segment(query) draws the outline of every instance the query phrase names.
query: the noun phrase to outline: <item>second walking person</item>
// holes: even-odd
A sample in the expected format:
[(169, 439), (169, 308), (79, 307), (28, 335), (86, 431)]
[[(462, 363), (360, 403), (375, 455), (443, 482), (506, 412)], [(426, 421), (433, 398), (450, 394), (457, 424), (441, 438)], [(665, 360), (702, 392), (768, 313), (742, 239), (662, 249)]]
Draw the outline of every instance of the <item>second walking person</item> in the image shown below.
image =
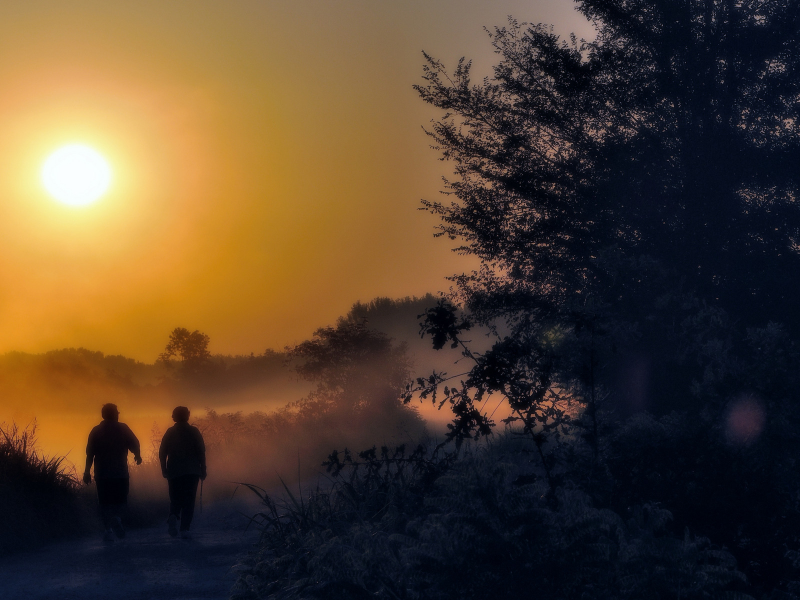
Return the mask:
[(198, 481), (206, 479), (206, 464), (204, 440), (199, 430), (188, 423), (190, 412), (187, 407), (179, 406), (173, 410), (172, 417), (175, 422), (164, 434), (159, 451), (162, 474), (168, 481), (170, 504), (170, 513), (168, 519), (168, 533), (174, 537), (178, 535), (178, 521), (180, 521), (180, 534), (183, 539), (191, 539), (190, 528), (193, 516)]

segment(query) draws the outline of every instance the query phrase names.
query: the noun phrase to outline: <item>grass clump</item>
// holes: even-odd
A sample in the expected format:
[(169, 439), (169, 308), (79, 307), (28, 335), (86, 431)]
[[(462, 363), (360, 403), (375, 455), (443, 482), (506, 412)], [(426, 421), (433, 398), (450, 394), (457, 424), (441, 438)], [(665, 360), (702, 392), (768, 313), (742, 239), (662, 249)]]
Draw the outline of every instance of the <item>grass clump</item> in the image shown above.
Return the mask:
[(4, 517), (4, 525), (0, 532), (0, 554), (6, 554), (35, 547), (47, 541), (78, 533), (86, 527), (89, 514), (88, 504), (84, 493), (80, 490), (78, 478), (73, 468), (66, 463), (64, 457), (49, 457), (42, 454), (36, 448), (36, 422), (22, 429), (15, 424), (0, 424), (0, 512)]

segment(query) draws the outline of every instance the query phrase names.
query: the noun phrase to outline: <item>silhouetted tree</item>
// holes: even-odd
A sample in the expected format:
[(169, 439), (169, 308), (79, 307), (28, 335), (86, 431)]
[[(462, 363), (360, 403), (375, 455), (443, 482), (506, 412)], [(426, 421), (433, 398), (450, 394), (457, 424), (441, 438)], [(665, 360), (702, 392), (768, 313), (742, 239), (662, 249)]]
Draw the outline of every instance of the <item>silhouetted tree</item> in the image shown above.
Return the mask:
[(480, 257), (489, 268), (463, 284), (474, 291), (528, 293), (552, 307), (578, 295), (639, 295), (641, 270), (628, 264), (629, 281), (608, 270), (609, 255), (617, 262), (647, 258), (675, 275), (673, 282), (749, 322), (788, 318), (800, 287), (799, 268), (800, 210), (797, 202), (800, 155), (797, 96), (800, 91), (800, 6), (791, 0), (734, 3), (727, 0), (578, 0), (577, 7), (599, 30), (594, 42), (563, 41), (545, 26), (526, 27), (514, 21), (489, 35), (499, 57), (493, 76), (473, 86), (468, 62), (461, 61), (451, 75), (440, 62), (426, 55), (425, 84), (416, 87), (423, 99), (447, 112), (428, 132), (445, 159), (454, 161), (458, 178), (448, 182), (448, 192), (458, 199), (454, 204), (425, 203), (445, 221), (439, 233), (464, 242), (463, 250)]
[(178, 327), (171, 332), (164, 352), (159, 355), (158, 360), (170, 365), (171, 359), (176, 356), (180, 358), (180, 366), (183, 376), (195, 375), (201, 373), (208, 363), (211, 355), (208, 350), (209, 336), (197, 330), (191, 332), (187, 329)]
[[(534, 440), (542, 462), (531, 477), (546, 479), (552, 500), (565, 479), (620, 511), (645, 502), (662, 502), (685, 524), (730, 547), (760, 590), (795, 589), (800, 561), (794, 523), (800, 521), (795, 460), (800, 441), (797, 340), (800, 316), (794, 305), (800, 292), (800, 171), (800, 102), (800, 4), (789, 0), (577, 0), (577, 7), (598, 29), (595, 41), (562, 40), (546, 27), (511, 23), (489, 33), (499, 59), (492, 76), (474, 85), (468, 62), (462, 60), (452, 72), (428, 55), (420, 97), (446, 113), (428, 132), (444, 159), (455, 163), (455, 177), (446, 184), (453, 203), (424, 202), (443, 222), (437, 234), (461, 242), (459, 250), (481, 259), (479, 271), (458, 277), (451, 301), (426, 311), (421, 333), (432, 337), (435, 346), (456, 345), (471, 362), (465, 374), (435, 374), (417, 385), (423, 396), (450, 403), (455, 415), (449, 438), (457, 440), (486, 434), (494, 423), (484, 408), (489, 395), (505, 399), (513, 423)], [(487, 352), (474, 352), (464, 336), (476, 324), (489, 327), (496, 342)], [(623, 422), (604, 411), (609, 397), (614, 407), (658, 412)]]
[(409, 361), (403, 344), (395, 346), (387, 335), (370, 329), (362, 322), (342, 319), (335, 327), (327, 327), (316, 330), (312, 339), (299, 344), (290, 350), (290, 355), (299, 361), (295, 368), (299, 375), (308, 381), (317, 383), (315, 389), (301, 404), (307, 410), (311, 409), (323, 413), (333, 409), (357, 412), (373, 408), (400, 406), (399, 399), (409, 376)]
[[(578, 0), (577, 7), (599, 31), (593, 42), (563, 41), (545, 26), (526, 26), (513, 21), (489, 34), (499, 59), (492, 76), (474, 85), (470, 78), (470, 63), (462, 60), (452, 73), (427, 54), (423, 85), (415, 87), (425, 101), (446, 112), (428, 131), (445, 160), (454, 161), (456, 178), (446, 182), (453, 203), (425, 202), (426, 208), (443, 219), (439, 234), (464, 243), (459, 249), (482, 259), (480, 271), (458, 277), (454, 300), (464, 304), (473, 323), (497, 327), (497, 345), (487, 353), (472, 356), (476, 363), (455, 405), (473, 421), (463, 433), (482, 427), (471, 405), (489, 393), (503, 392), (528, 425), (552, 419), (531, 407), (547, 407), (545, 390), (577, 390), (590, 407), (585, 419), (597, 414), (592, 404), (614, 391), (618, 401), (639, 408), (666, 408), (690, 401), (689, 385), (705, 367), (686, 352), (721, 319), (740, 325), (764, 325), (768, 320), (783, 321), (794, 334), (800, 329), (800, 314), (793, 305), (800, 290), (800, 206), (798, 202), (800, 135), (797, 125), (800, 82), (800, 4), (786, 0), (738, 3), (725, 0)], [(444, 336), (445, 319), (429, 310), (428, 332)]]

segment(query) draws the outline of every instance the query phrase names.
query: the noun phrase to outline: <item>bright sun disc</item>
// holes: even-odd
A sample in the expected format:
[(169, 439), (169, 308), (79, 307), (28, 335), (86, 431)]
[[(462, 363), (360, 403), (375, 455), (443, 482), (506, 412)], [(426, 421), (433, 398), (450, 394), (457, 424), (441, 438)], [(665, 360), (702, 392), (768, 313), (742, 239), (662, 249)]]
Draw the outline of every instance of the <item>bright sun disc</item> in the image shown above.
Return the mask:
[(102, 196), (107, 190), (111, 181), (111, 169), (107, 161), (95, 150), (87, 146), (76, 144), (72, 144), (59, 149), (49, 156), (43, 166), (41, 174), (44, 187), (55, 199), (63, 203), (74, 206), (80, 206), (90, 204)]

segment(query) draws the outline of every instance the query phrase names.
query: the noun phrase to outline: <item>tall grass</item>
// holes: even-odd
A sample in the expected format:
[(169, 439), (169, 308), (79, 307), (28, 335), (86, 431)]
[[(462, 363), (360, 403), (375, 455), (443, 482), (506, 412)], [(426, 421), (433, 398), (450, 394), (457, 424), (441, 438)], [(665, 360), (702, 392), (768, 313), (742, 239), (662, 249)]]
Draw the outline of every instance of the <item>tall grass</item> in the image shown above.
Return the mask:
[(36, 422), (22, 429), (15, 424), (0, 424), (0, 512), (4, 525), (0, 531), (0, 555), (31, 548), (50, 540), (84, 531), (90, 521), (91, 513), (85, 492), (81, 491), (78, 478), (74, 468), (66, 462), (64, 457), (48, 457), (38, 451), (36, 445)]
[(77, 485), (77, 478), (74, 469), (67, 466), (65, 462), (65, 457), (47, 457), (37, 452), (36, 447), (36, 422), (21, 430), (14, 422), (10, 425), (0, 424), (0, 481), (8, 480), (22, 482), (29, 486), (51, 489), (57, 488), (72, 489)]

